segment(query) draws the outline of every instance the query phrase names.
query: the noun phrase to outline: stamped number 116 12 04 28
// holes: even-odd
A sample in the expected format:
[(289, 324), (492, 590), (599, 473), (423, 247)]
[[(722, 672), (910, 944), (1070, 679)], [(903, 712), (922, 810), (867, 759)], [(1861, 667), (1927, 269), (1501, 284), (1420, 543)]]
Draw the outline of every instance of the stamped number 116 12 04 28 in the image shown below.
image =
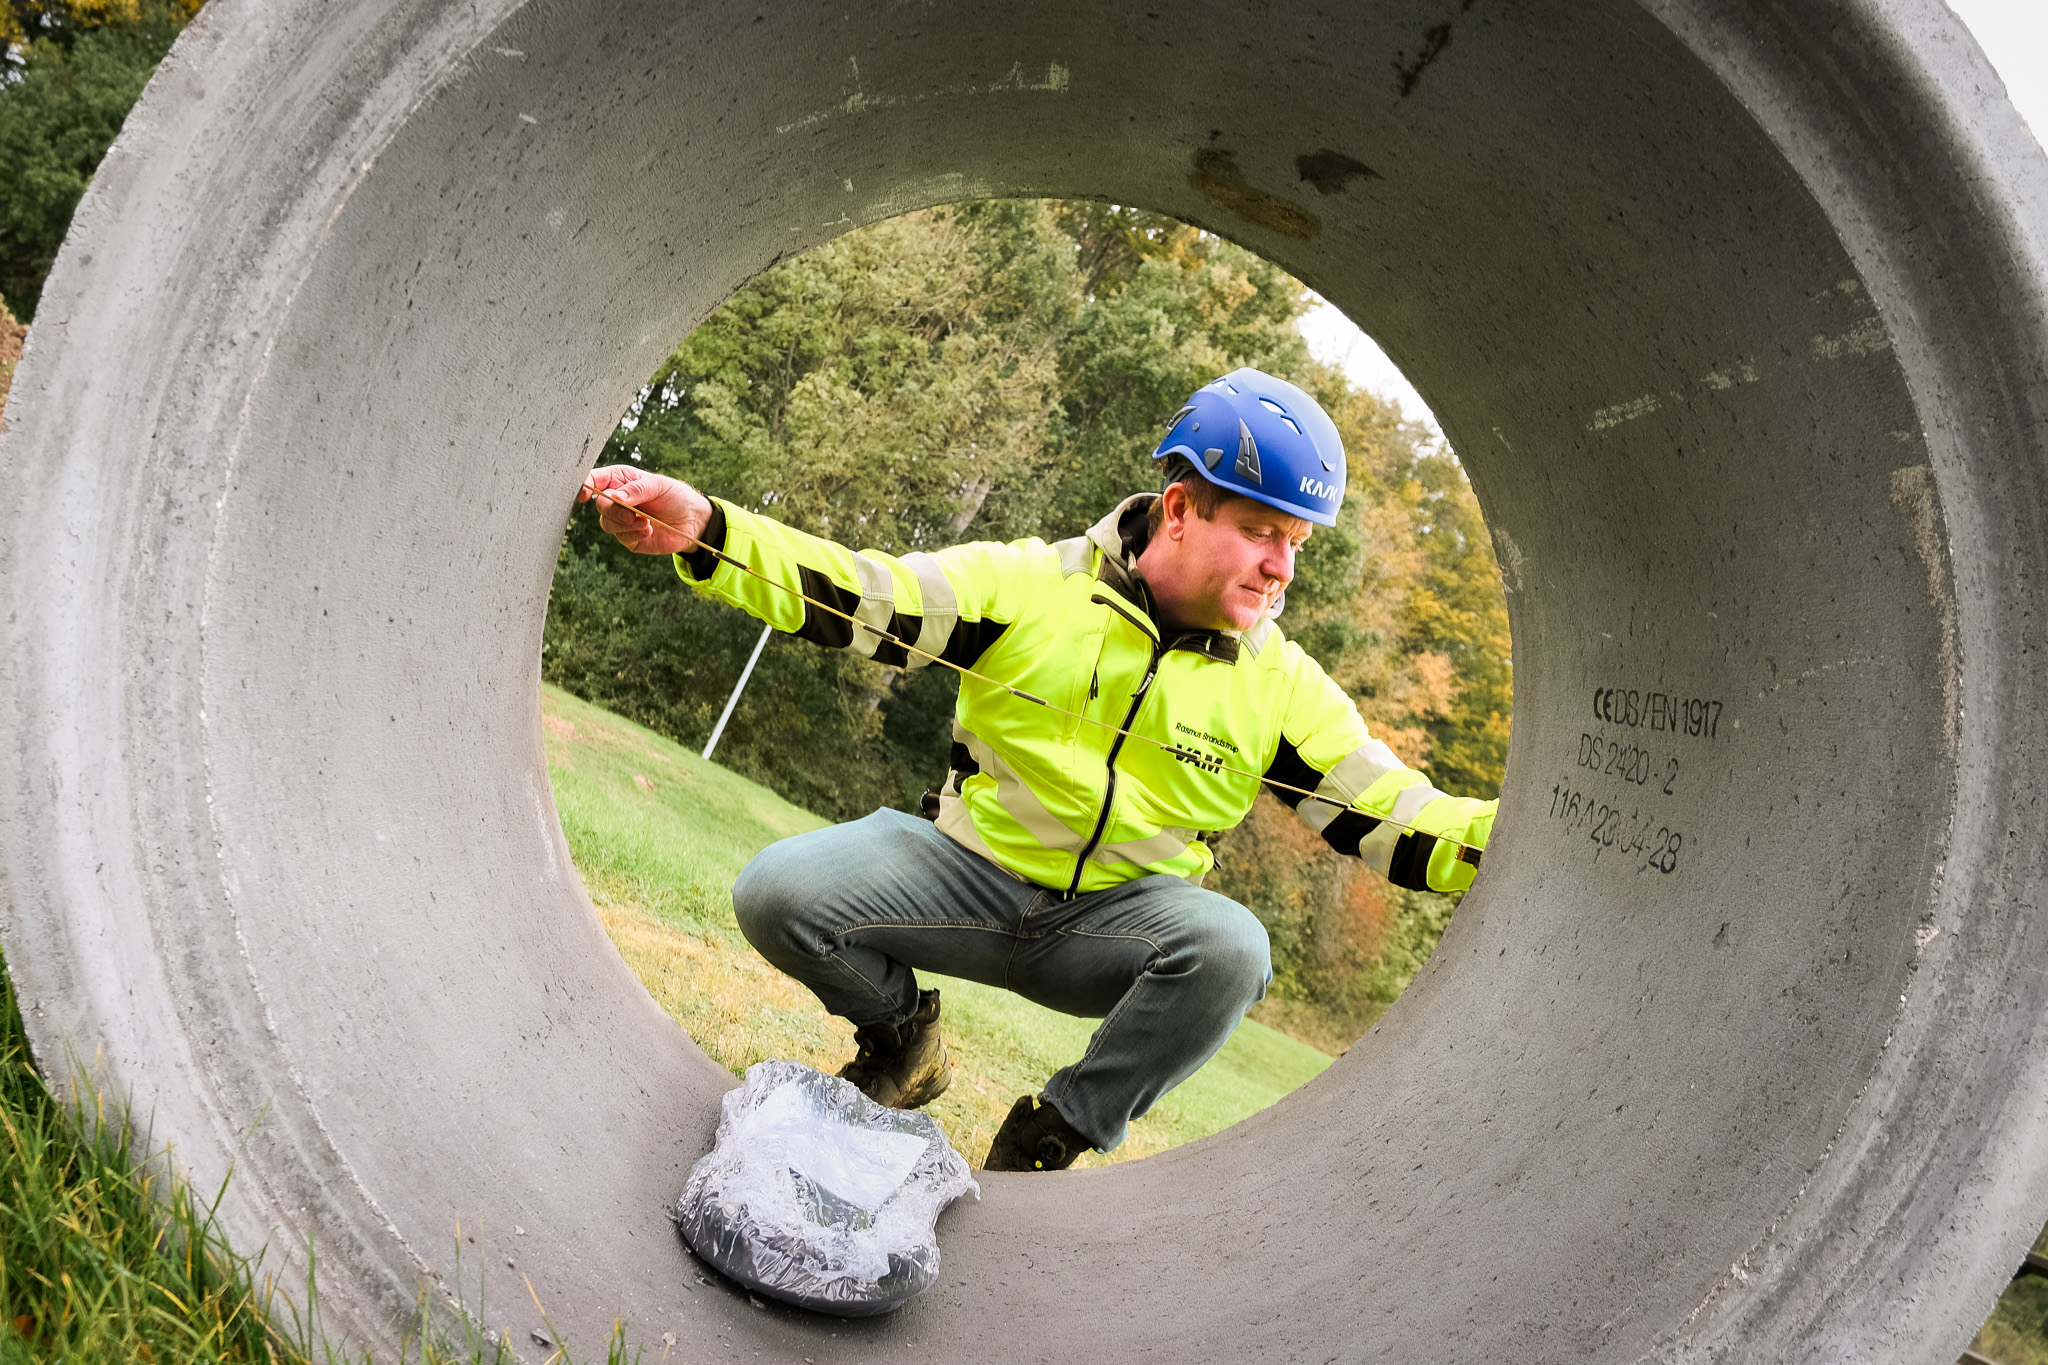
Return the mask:
[(1549, 814), (1566, 836), (1585, 839), (1595, 863), (1608, 856), (1632, 863), (1637, 874), (1673, 875), (1682, 865), (1686, 837), (1659, 808), (1678, 793), (1693, 747), (1717, 739), (1724, 706), (1718, 699), (1685, 697), (1663, 692), (1604, 686), (1593, 691), (1591, 713), (1595, 727), (1581, 731), (1567, 773), (1552, 787)]

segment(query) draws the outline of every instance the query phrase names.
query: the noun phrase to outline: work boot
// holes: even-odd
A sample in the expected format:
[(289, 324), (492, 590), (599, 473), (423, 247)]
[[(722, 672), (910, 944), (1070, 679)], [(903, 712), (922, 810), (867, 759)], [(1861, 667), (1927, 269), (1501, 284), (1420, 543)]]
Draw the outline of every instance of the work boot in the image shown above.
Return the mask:
[(1016, 1101), (994, 1139), (982, 1168), (989, 1171), (1032, 1171), (1065, 1169), (1095, 1144), (1074, 1129), (1052, 1103), (1038, 1103), (1034, 1111), (1034, 1098), (1027, 1094)]
[(950, 1057), (938, 1031), (940, 992), (933, 989), (921, 991), (918, 1011), (902, 1025), (876, 1024), (857, 1026), (855, 1033), (858, 1054), (838, 1072), (874, 1101), (890, 1108), (911, 1109), (923, 1106), (943, 1093), (951, 1081)]

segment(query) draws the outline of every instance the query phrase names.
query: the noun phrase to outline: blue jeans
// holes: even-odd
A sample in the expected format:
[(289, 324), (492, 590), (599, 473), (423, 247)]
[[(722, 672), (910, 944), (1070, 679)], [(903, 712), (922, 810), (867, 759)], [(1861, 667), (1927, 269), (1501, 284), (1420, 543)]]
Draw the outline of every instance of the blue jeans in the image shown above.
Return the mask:
[(1193, 1073), (1220, 1048), (1272, 979), (1265, 927), (1242, 905), (1175, 877), (1149, 876), (1072, 899), (1023, 880), (954, 842), (926, 820), (885, 808), (863, 819), (778, 841), (749, 862), (732, 889), (740, 930), (769, 962), (812, 989), (829, 1011), (859, 1024), (901, 1024), (915, 1012), (919, 996), (913, 970), (921, 968), (1010, 990), (1060, 1013), (1102, 1019), (1081, 1059), (1051, 1076), (1042, 1093), (1077, 1130), (1105, 1151), (1124, 1140), (1128, 1122)]

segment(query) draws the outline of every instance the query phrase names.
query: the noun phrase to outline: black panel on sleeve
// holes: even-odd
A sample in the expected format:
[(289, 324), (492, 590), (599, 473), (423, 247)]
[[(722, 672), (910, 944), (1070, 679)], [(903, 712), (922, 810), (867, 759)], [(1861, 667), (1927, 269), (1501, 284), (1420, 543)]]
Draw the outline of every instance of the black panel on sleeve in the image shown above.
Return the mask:
[[(805, 622), (795, 634), (829, 648), (846, 648), (852, 643), (855, 631), (853, 623), (806, 603)], [(800, 566), (801, 587), (804, 595), (853, 615), (863, 601), (859, 595), (841, 587), (819, 571)], [(912, 657), (902, 644), (885, 640), (877, 644), (872, 659), (883, 666), (902, 667), (929, 661), (922, 656)], [(922, 616), (892, 614), (886, 631), (897, 641), (915, 641), (922, 628)]]
[(1340, 812), (1321, 832), (1326, 843), (1338, 852), (1353, 857), (1358, 856), (1360, 842), (1380, 825), (1381, 821), (1354, 808)]
[(721, 551), (725, 548), (727, 524), (722, 506), (714, 498), (711, 502), (712, 511), (705, 527), (698, 538), (698, 547), (680, 557), (687, 566), (694, 580), (700, 582), (709, 580), (720, 561), (712, 551)]
[(852, 642), (854, 626), (848, 618), (860, 607), (860, 595), (842, 587), (821, 571), (805, 566), (799, 566), (800, 588), (805, 596), (845, 614), (841, 616), (820, 609), (810, 601), (806, 601), (804, 621), (794, 635), (828, 648), (844, 649)]
[[(1295, 745), (1282, 734), (1275, 758), (1266, 770), (1265, 777), (1275, 782), (1308, 791), (1316, 790), (1325, 774), (1314, 768), (1302, 759)], [(1293, 810), (1306, 798), (1299, 792), (1272, 787), (1273, 794)]]
[[(902, 644), (885, 641), (878, 645), (872, 657), (876, 663), (892, 667), (912, 667), (930, 663), (924, 655), (912, 655)], [(919, 615), (892, 614), (888, 628), (889, 633), (898, 641), (915, 643), (922, 628), (923, 618)]]
[(998, 640), (1007, 628), (1007, 623), (987, 619), (973, 620), (962, 619), (957, 621), (949, 639), (941, 654), (942, 659), (962, 667), (972, 667)]
[(1387, 880), (1406, 889), (1425, 891), (1430, 889), (1427, 882), (1427, 869), (1437, 841), (1435, 836), (1416, 832), (1412, 832), (1401, 837), (1394, 845)]

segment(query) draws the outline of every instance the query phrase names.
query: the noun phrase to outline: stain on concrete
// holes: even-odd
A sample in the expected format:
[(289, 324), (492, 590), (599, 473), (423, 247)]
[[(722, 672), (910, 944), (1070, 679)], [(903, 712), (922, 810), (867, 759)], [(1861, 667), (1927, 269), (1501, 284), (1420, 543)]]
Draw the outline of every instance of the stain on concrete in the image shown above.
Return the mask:
[(1586, 427), (1588, 431), (1606, 430), (1657, 411), (1661, 405), (1656, 394), (1648, 394), (1597, 410)]
[(1321, 231), (1319, 217), (1284, 198), (1249, 184), (1230, 151), (1213, 148), (1197, 150), (1188, 184), (1212, 204), (1258, 226), (1294, 240), (1309, 240)]
[(1503, 589), (1507, 594), (1515, 594), (1523, 591), (1526, 554), (1504, 528), (1490, 524), (1488, 528), (1493, 539), (1497, 564), (1501, 570)]
[(1940, 627), (1940, 667), (1943, 690), (1943, 738), (1945, 750), (1953, 755), (1959, 743), (1960, 673), (1957, 602), (1952, 587), (1946, 539), (1946, 525), (1932, 468), (1924, 464), (1895, 469), (1890, 476), (1890, 501), (1907, 520), (1913, 552), (1925, 571), (1928, 597)]
[(1382, 178), (1371, 167), (1351, 156), (1325, 148), (1312, 153), (1297, 155), (1295, 162), (1301, 181), (1310, 184), (1323, 196), (1339, 194), (1355, 179), (1376, 180)]
[(1394, 66), (1397, 77), (1398, 94), (1404, 99), (1414, 91), (1423, 73), (1437, 58), (1448, 45), (1451, 37), (1451, 26), (1447, 23), (1434, 26), (1424, 32), (1422, 48), (1412, 57), (1405, 53), (1398, 54)]
[[(1405, 52), (1397, 53), (1394, 65), (1399, 96), (1405, 98), (1413, 92), (1425, 70), (1435, 62), (1449, 44), (1452, 36), (1452, 24), (1445, 22), (1431, 27), (1423, 32), (1421, 47), (1412, 56)], [(1463, 0), (1459, 13), (1469, 12), (1476, 0)]]
[(1846, 331), (1836, 336), (1814, 335), (1812, 343), (1815, 360), (1830, 361), (1851, 357), (1875, 354), (1890, 349), (1890, 338), (1880, 318), (1873, 316), (1862, 320)]

